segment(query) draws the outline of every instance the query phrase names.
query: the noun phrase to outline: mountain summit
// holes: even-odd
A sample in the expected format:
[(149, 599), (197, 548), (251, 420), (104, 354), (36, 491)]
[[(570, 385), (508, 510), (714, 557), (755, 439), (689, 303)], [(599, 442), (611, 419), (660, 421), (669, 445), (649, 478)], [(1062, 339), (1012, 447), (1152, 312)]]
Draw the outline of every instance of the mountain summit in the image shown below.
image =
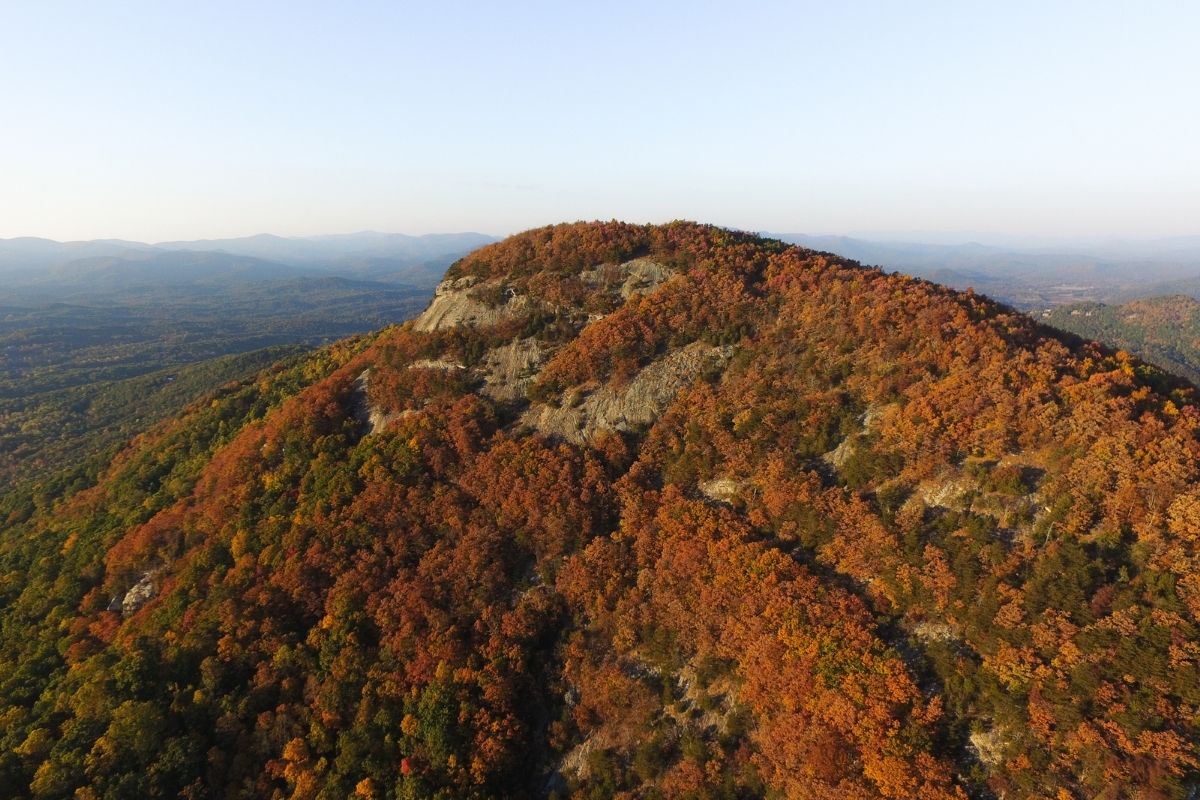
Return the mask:
[(455, 264), (419, 318), (236, 383), (132, 443), (88, 489), (48, 486), (39, 497), (5, 499), (0, 556), (0, 794), (37, 797), (696, 798), (1186, 798), (1198, 785), (1200, 417), (1191, 389), (1122, 354), (1066, 340), (992, 301), (771, 240), (690, 223), (638, 227), (614, 222), (549, 226), (480, 249)]

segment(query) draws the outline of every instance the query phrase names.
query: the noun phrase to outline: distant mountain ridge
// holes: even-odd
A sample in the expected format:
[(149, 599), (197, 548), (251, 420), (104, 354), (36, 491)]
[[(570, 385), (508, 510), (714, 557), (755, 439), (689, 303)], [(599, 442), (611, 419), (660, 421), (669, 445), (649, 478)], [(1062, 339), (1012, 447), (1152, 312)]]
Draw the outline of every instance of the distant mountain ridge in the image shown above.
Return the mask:
[(128, 257), (106, 256), (78, 259), (46, 270), (44, 280), (58, 285), (99, 281), (117, 289), (149, 284), (186, 285), (218, 284), (230, 281), (267, 281), (294, 278), (306, 275), (316, 276), (324, 274), (311, 268), (306, 269), (250, 256), (213, 252), (181, 250), (167, 253), (149, 251)]
[(494, 237), (474, 232), (416, 235), (364, 231), (350, 234), (335, 234), (293, 238), (264, 234), (240, 238), (165, 242), (154, 245), (157, 249), (174, 250), (211, 250), (286, 262), (317, 262), (334, 261), (351, 258), (432, 258), (452, 252), (466, 252), (495, 241)]
[(166, 242), (154, 244), (117, 240), (62, 242), (32, 237), (0, 240), (0, 274), (17, 286), (66, 279), (77, 281), (95, 272), (120, 277), (131, 274), (141, 280), (162, 278), (165, 283), (179, 283), (178, 270), (209, 281), (235, 277), (241, 280), (265, 280), (314, 274), (333, 274), (426, 286), (434, 285), (450, 261), (496, 239), (481, 233), (447, 233), (416, 236), (370, 232), (290, 238), (266, 234), (237, 238)]

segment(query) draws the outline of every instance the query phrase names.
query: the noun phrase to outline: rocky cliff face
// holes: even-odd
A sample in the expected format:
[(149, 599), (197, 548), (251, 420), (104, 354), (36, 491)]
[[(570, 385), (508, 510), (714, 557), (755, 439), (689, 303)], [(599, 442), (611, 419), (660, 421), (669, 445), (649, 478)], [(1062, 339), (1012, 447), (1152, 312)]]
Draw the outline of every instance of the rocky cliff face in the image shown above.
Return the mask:
[[(682, 389), (706, 373), (718, 372), (733, 354), (732, 346), (719, 347), (697, 342), (663, 353), (618, 386), (587, 383), (570, 387), (551, 402), (526, 402), (529, 389), (537, 383), (542, 368), (562, 344), (536, 336), (516, 339), (491, 348), (468, 371), (479, 392), (496, 401), (525, 407), (519, 423), (544, 435), (578, 445), (593, 441), (600, 433), (627, 432), (652, 424)], [(578, 307), (565, 306), (552, 284), (548, 293), (504, 276), (490, 279), (471, 275), (447, 278), (438, 287), (431, 305), (411, 323), (413, 330), (425, 333), (457, 329), (484, 330), (506, 325), (525, 324), (538, 317), (567, 318), (576, 334), (605, 318), (605, 312), (581, 313)], [(645, 257), (622, 262), (595, 265), (569, 278), (577, 282), (593, 308), (612, 309), (640, 294), (650, 294), (676, 273), (672, 269)], [(465, 370), (469, 368), (452, 358), (419, 358), (406, 366), (411, 370)], [(371, 431), (397, 418), (371, 406)]]

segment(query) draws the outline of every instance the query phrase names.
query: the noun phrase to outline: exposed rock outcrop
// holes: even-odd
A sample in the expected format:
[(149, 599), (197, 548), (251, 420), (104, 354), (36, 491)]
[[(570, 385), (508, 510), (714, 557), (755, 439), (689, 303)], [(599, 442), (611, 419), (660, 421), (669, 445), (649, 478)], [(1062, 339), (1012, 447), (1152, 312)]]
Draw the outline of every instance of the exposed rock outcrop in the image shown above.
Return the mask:
[(518, 400), (524, 397), (528, 387), (549, 355), (547, 349), (535, 338), (514, 341), (506, 345), (492, 349), (484, 356), (482, 368), (484, 383), (481, 393), (501, 402)]
[(927, 506), (961, 510), (969, 506), (970, 495), (977, 490), (977, 485), (965, 477), (959, 476), (925, 484), (918, 487), (917, 493)]
[(993, 766), (1002, 762), (1005, 757), (1005, 753), (1008, 743), (997, 728), (986, 731), (977, 731), (970, 734), (968, 738), (970, 749), (979, 761), (988, 766)]
[(913, 626), (913, 634), (924, 643), (945, 642), (959, 641), (960, 637), (950, 625), (926, 621)]
[(465, 369), (465, 365), (444, 359), (418, 359), (408, 366), (411, 369), (427, 369), (450, 370), (460, 370)]
[(745, 482), (726, 477), (724, 478), (716, 478), (698, 483), (699, 491), (711, 500), (724, 503), (730, 503), (740, 496), (745, 486)]
[(413, 325), (415, 331), (429, 332), (463, 325), (480, 326), (492, 325), (515, 316), (529, 309), (530, 303), (528, 297), (521, 295), (502, 295), (503, 302), (493, 305), (478, 299), (474, 294), (477, 289), (475, 278), (469, 277), (443, 281), (435, 291), (435, 296), (426, 310), (414, 320)]
[(855, 453), (866, 435), (877, 431), (880, 421), (890, 407), (873, 405), (868, 407), (859, 418), (861, 426), (861, 431), (847, 436), (832, 450), (824, 454), (822, 458), (825, 462), (836, 469), (843, 467)]
[(580, 278), (586, 283), (592, 286), (613, 286), (619, 284), (618, 292), (623, 299), (627, 299), (634, 293), (651, 291), (676, 273), (673, 269), (644, 258), (638, 258), (619, 264), (610, 264), (597, 266), (580, 274)]
[(855, 452), (859, 444), (860, 434), (851, 434), (841, 441), (837, 447), (822, 456), (824, 461), (835, 468), (841, 469), (846, 463)]
[(370, 369), (368, 368), (358, 375), (355, 381), (351, 412), (356, 419), (366, 430), (368, 434), (376, 432), (384, 427), (400, 415), (386, 413), (370, 404), (368, 391), (370, 378)]
[(128, 617), (140, 610), (158, 592), (155, 580), (158, 570), (152, 570), (144, 573), (140, 580), (126, 592), (121, 602), (121, 611), (123, 616)]
[(723, 366), (733, 354), (732, 346), (715, 347), (696, 341), (647, 365), (626, 386), (615, 388), (606, 384), (590, 394), (579, 403), (560, 406), (536, 405), (525, 412), (520, 421), (546, 435), (579, 444), (592, 440), (599, 433), (605, 431), (628, 431), (651, 423), (659, 417), (680, 390), (709, 369)]

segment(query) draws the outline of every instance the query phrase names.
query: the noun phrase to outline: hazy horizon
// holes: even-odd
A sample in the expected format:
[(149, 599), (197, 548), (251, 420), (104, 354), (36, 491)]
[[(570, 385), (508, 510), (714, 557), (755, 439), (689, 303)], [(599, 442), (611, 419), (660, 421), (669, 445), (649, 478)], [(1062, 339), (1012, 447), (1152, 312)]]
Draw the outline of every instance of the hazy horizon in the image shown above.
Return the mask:
[(1191, 39), (1200, 21), (1200, 7), (1178, 3), (1129, 9), (1117, 3), (1007, 4), (1000, 6), (752, 3), (732, 12), (717, 3), (606, 4), (602, 9), (548, 3), (417, 6), (370, 1), (349, 6), (217, 2), (197, 5), (140, 1), (124, 4), (9, 4), (0, 9), (0, 65), (10, 77), (0, 95), (8, 123), (0, 131), (0, 237), (169, 241), (254, 235), (306, 236), (336, 230), (479, 231), (500, 235), (560, 221), (616, 218), (639, 223), (691, 219), (750, 230), (823, 232), (884, 231), (994, 231), (1024, 237), (1162, 237), (1200, 234), (1200, 110), (1190, 101), (1200, 56)]
[[(1200, 234), (1154, 235), (1126, 235), (1116, 234), (1085, 236), (1029, 235), (1008, 231), (950, 230), (880, 230), (808, 231), (797, 227), (774, 229), (752, 227), (727, 226), (723, 227), (771, 236), (808, 236), (814, 238), (843, 238), (875, 243), (956, 246), (975, 244), (996, 248), (1027, 249), (1079, 246), (1111, 246), (1124, 244), (1185, 242), (1189, 246), (1200, 246)], [(374, 230), (322, 231), (285, 235), (266, 230), (239, 236), (214, 236), (204, 235), (166, 240), (142, 240), (117, 236), (88, 239), (57, 239), (52, 237), (21, 235), (0, 237), (0, 243), (29, 239), (36, 239), (65, 245), (98, 242), (124, 243), (154, 247), (254, 239), (265, 237), (296, 241), (378, 236), (423, 237), (480, 235), (499, 240), (543, 225), (534, 225), (524, 228), (496, 232), (476, 229), (450, 230), (434, 230), (417, 233), (404, 230)], [(605, 220), (556, 220), (545, 224), (601, 221)], [(650, 220), (648, 224), (661, 224), (672, 220)], [(705, 220), (683, 220), (705, 223)]]

